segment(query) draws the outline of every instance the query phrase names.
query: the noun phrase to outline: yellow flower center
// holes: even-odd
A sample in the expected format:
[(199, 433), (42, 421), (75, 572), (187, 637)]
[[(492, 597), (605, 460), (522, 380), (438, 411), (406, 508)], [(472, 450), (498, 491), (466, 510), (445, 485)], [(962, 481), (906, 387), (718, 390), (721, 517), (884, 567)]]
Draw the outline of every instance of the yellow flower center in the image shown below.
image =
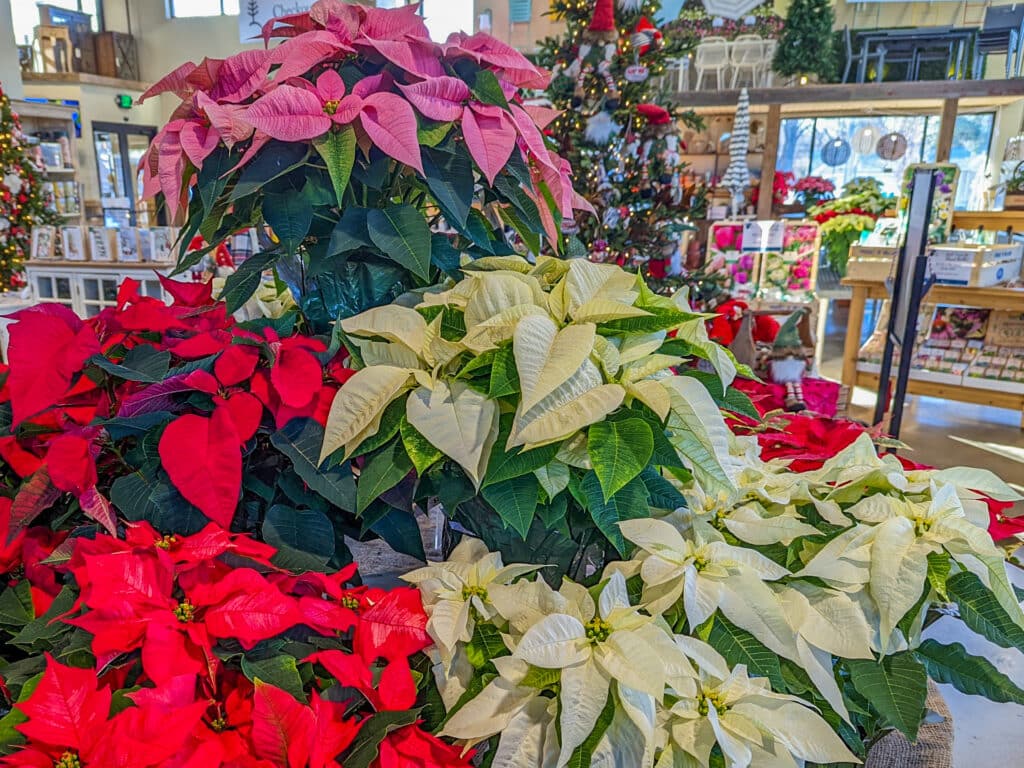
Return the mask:
[(359, 607), (359, 602), (356, 598), (349, 596), (343, 596), (340, 601), (342, 606), (350, 610), (356, 611)]
[(716, 711), (719, 715), (725, 714), (729, 709), (720, 695), (716, 693), (710, 693), (701, 692), (698, 704), (698, 710), (699, 714), (706, 717), (709, 713), (711, 707), (714, 707)]
[(228, 726), (226, 718), (222, 716), (218, 716), (217, 718), (210, 722), (210, 728), (215, 732), (220, 733)]
[(696, 555), (693, 560), (693, 564), (696, 570), (700, 572), (707, 568), (709, 564), (706, 558), (702, 555)]
[(931, 518), (924, 516), (926, 517), (914, 517), (915, 527), (915, 534), (918, 536), (923, 536), (929, 532), (935, 522)]
[(173, 609), (173, 613), (180, 622), (185, 623), (193, 621), (195, 617), (195, 606), (187, 599), (182, 601)]
[(326, 101), (323, 106), (323, 112), (329, 115), (334, 115), (339, 107), (340, 101), (336, 99), (332, 99)]
[(65, 751), (58, 760), (54, 762), (54, 768), (81, 768), (82, 765), (79, 758), (78, 754), (72, 751)]
[(485, 587), (474, 585), (465, 585), (462, 589), (462, 594), (463, 600), (469, 600), (473, 597), (478, 597), (485, 602), (488, 600), (488, 593)]
[(177, 544), (177, 537), (173, 535), (166, 535), (154, 543), (156, 547), (165, 550), (169, 550)]
[(606, 641), (612, 632), (612, 627), (610, 623), (599, 617), (595, 617), (584, 625), (587, 639), (593, 643), (597, 643)]

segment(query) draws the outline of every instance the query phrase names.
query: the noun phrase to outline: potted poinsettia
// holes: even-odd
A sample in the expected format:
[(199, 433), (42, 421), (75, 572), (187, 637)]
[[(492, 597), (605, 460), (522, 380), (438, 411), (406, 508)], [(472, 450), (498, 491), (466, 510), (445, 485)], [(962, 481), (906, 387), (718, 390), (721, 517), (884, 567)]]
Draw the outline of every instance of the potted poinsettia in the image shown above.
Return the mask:
[[(704, 315), (692, 312), (682, 296), (670, 298), (654, 294), (640, 277), (614, 265), (542, 257), (535, 265), (519, 257), (483, 258), (464, 265), (465, 278), (446, 290), (427, 293), (417, 307), (380, 307), (339, 322), (357, 370), (333, 400), (319, 460), (329, 467), (352, 458), (360, 467), (356, 510), (367, 518), (440, 503), (457, 524), (508, 558), (548, 563), (547, 576), (585, 578), (603, 563), (627, 554), (619, 522), (677, 509), (685, 500), (662, 473), (726, 492), (734, 488), (734, 467), (721, 406), (753, 412), (744, 396), (727, 389), (738, 369), (729, 352), (707, 339)], [(699, 371), (685, 364), (700, 357), (716, 368), (718, 374)]]
[[(462, 253), (474, 257), (541, 251), (541, 241), (555, 253), (564, 248), (560, 219), (588, 205), (571, 190), (569, 165), (548, 147), (541, 131), (556, 112), (519, 103), (516, 89), (544, 87), (548, 76), (515, 50), (486, 35), (452, 35), (444, 45), (432, 42), (414, 5), (389, 11), (333, 0), (319, 0), (309, 12), (274, 20), (264, 28), (264, 40), (282, 39), (278, 46), (180, 66), (142, 95), (174, 93), (183, 100), (142, 161), (146, 194), (161, 196), (170, 215), (184, 220), (183, 244), (199, 231), (212, 249), (237, 229), (253, 226), (270, 228), (265, 250), (251, 258), (228, 280), (223, 294), (232, 312), (252, 294), (263, 271), (274, 266), (295, 295), (306, 318), (322, 331), (328, 322), (389, 302), (410, 289), (428, 285), (457, 270)], [(180, 256), (179, 271), (203, 256), (202, 250)]]

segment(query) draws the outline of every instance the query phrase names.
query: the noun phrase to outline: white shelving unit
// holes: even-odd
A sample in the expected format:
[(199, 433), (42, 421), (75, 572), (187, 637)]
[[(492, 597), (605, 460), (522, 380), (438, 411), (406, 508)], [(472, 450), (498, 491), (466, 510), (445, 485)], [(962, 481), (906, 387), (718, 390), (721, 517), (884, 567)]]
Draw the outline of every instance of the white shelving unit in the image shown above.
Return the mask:
[(93, 317), (105, 308), (115, 306), (119, 286), (124, 279), (129, 278), (139, 281), (142, 295), (169, 301), (155, 273), (167, 275), (173, 267), (148, 264), (49, 261), (30, 262), (26, 264), (26, 277), (35, 303), (57, 303), (66, 306), (83, 318)]

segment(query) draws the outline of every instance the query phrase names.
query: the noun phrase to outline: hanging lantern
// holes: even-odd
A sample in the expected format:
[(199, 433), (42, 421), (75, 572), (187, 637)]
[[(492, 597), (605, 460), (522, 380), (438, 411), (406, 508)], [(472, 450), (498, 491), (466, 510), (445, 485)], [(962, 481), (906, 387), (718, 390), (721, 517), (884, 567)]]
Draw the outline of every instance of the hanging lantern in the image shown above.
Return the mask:
[(877, 126), (871, 125), (866, 125), (856, 131), (851, 142), (853, 151), (859, 155), (869, 155), (875, 151), (878, 142), (882, 135), (881, 131)]
[(822, 161), (827, 165), (834, 167), (841, 165), (847, 162), (851, 153), (851, 148), (849, 142), (842, 138), (838, 137), (830, 140), (822, 147), (821, 154)]
[(908, 143), (905, 136), (896, 132), (892, 132), (881, 137), (878, 141), (876, 148), (877, 155), (883, 159), (889, 161), (899, 160), (906, 152), (908, 147)]

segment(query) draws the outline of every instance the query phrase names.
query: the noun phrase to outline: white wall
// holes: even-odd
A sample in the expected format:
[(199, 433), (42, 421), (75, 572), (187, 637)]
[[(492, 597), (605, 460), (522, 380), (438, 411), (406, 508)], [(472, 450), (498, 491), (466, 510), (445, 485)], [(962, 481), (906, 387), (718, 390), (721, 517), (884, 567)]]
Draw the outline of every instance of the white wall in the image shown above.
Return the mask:
[(23, 97), (22, 84), (12, 19), (11, 6), (9, 0), (0, 0), (0, 83), (9, 97), (19, 99)]

